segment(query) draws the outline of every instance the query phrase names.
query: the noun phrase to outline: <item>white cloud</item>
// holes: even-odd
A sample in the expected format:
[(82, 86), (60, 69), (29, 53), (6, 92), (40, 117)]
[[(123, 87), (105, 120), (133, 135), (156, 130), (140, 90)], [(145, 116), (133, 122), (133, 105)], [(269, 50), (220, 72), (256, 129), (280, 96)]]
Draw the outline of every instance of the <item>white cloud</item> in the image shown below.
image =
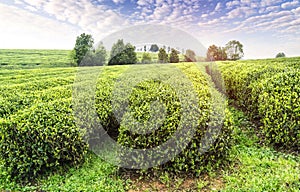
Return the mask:
[(216, 5), (215, 10), (215, 11), (219, 11), (222, 7), (222, 4), (220, 2)]
[(24, 3), (22, 1), (18, 0), (14, 0), (14, 3), (18, 5), (24, 5)]
[(297, 8), (296, 8), (292, 10), (291, 11), (296, 15), (300, 15), (300, 7), (299, 7)]
[(260, 4), (262, 8), (263, 7), (274, 6), (275, 5), (282, 2), (282, 0), (261, 0)]
[(37, 12), (38, 10), (38, 9), (32, 6), (28, 6), (30, 5), (26, 6), (25, 5), (25, 9), (26, 9), (33, 12)]
[(1, 34), (0, 38), (1, 46), (4, 48), (36, 48), (71, 49), (75, 40), (78, 29), (70, 25), (55, 21), (46, 17), (42, 17), (24, 10), (11, 6), (0, 4), (0, 21), (1, 19), (0, 26)]
[(229, 9), (233, 8), (235, 6), (240, 5), (240, 2), (237, 0), (233, 0), (235, 1), (230, 1), (226, 3), (226, 8)]
[(148, 23), (155, 24), (162, 24), (176, 27), (177, 28), (187, 28), (190, 26), (186, 24), (193, 22), (192, 21), (196, 18), (192, 15), (195, 11), (195, 7), (198, 8), (200, 7), (197, 0), (184, 0), (183, 2), (178, 0), (173, 0), (175, 1), (170, 0), (166, 1), (162, 0), (138, 0), (137, 3), (138, 7), (138, 11), (131, 15), (130, 18), (134, 24), (144, 24)]
[(48, 1), (42, 0), (25, 0), (23, 1), (30, 5), (37, 8), (41, 8), (42, 5)]
[[(112, 10), (105, 6), (101, 5), (97, 6), (93, 4), (88, 0), (76, 0), (78, 1), (71, 0), (67, 0), (63, 1), (59, 0), (23, 0), (27, 3), (37, 8), (42, 12), (50, 15), (56, 19), (56, 20), (65, 22), (80, 27), (84, 31), (92, 34), (98, 36), (104, 36), (116, 30), (128, 26), (128, 21), (121, 16), (117, 11)], [(118, 0), (118, 3), (120, 3), (124, 0)]]
[(138, 0), (137, 3), (137, 5), (142, 6), (147, 6), (152, 4), (153, 3), (155, 2), (152, 0)]
[(202, 14), (201, 17), (204, 18), (208, 17), (208, 14)]
[(268, 7), (264, 10), (267, 12), (275, 12), (280, 10), (280, 7), (278, 6), (272, 6)]
[(112, 0), (115, 4), (124, 3), (126, 1), (124, 0)]
[(272, 31), (272, 34), (281, 34), (282, 30), (280, 29), (287, 27), (295, 25), (294, 21), (296, 17), (292, 12), (288, 11), (282, 11), (280, 12), (271, 12), (267, 14), (255, 16), (250, 17), (243, 21), (239, 22), (237, 26), (231, 29), (226, 30), (225, 33), (228, 33), (237, 32), (237, 31), (250, 33), (252, 32), (263, 31), (268, 32)]
[(242, 18), (247, 17), (254, 14), (255, 13), (257, 12), (255, 10), (250, 8), (251, 7), (238, 7), (234, 9), (229, 12), (228, 11), (228, 15), (227, 13), (229, 19), (238, 18)]
[(298, 0), (292, 0), (294, 1), (284, 3), (282, 4), (281, 5), (282, 8), (285, 9), (297, 6), (299, 4)]
[(169, 15), (170, 15), (171, 11), (172, 11), (171, 7), (166, 4), (162, 4), (162, 5), (155, 8), (152, 15), (148, 18), (150, 19), (159, 20), (159, 21)]
[[(253, 2), (253, 0), (240, 0), (241, 4), (244, 4), (244, 5), (250, 5)], [(254, 1), (255, 1), (255, 0)]]

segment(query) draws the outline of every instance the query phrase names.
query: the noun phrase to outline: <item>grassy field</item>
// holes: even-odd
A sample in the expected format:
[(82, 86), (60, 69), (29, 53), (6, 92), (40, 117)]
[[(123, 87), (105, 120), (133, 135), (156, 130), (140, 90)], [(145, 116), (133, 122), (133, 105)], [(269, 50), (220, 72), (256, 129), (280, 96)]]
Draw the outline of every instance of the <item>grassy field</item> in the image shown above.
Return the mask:
[(44, 67), (63, 67), (72, 66), (72, 61), (71, 61), (69, 56), (70, 52), (69, 50), (27, 50), (5, 49), (0, 49), (0, 67), (3, 68), (3, 67), (10, 68), (23, 68)]
[[(300, 185), (300, 158), (297, 152), (286, 152), (282, 150), (278, 151), (262, 142), (260, 130), (256, 123), (252, 123), (248, 113), (230, 106), (228, 108), (233, 115), (233, 130), (234, 146), (230, 151), (230, 163), (225, 167), (215, 170), (209, 170), (197, 177), (186, 174), (178, 176), (165, 172), (155, 177), (147, 175), (143, 176), (120, 171), (119, 168), (104, 161), (94, 154), (90, 152), (86, 155), (84, 163), (80, 167), (61, 168), (41, 176), (33, 183), (24, 185), (10, 180), (10, 176), (5, 168), (3, 160), (0, 156), (0, 191), (83, 191), (199, 191), (299, 191)], [(68, 51), (37, 51), (27, 50), (21, 56), (20, 51), (8, 50), (0, 50), (1, 60), (5, 67), (0, 67), (0, 77), (1, 81), (0, 90), (0, 123), (11, 117), (39, 108), (40, 104), (72, 98), (72, 89), (77, 69), (69, 67), (63, 68), (57, 68), (52, 60), (60, 61), (59, 65), (68, 65), (67, 55)], [(256, 63), (264, 64), (278, 62), (276, 65), (288, 65), (298, 68), (299, 66), (295, 59), (281, 59), (277, 60), (257, 60)], [(129, 66), (114, 66), (105, 68), (107, 74), (121, 73)], [(33, 66), (40, 65), (40, 69), (8, 69), (10, 65), (12, 68), (16, 65)], [(229, 62), (221, 65), (234, 66), (235, 62)], [(250, 66), (254, 61), (242, 61)], [(235, 106), (237, 101), (229, 100)]]

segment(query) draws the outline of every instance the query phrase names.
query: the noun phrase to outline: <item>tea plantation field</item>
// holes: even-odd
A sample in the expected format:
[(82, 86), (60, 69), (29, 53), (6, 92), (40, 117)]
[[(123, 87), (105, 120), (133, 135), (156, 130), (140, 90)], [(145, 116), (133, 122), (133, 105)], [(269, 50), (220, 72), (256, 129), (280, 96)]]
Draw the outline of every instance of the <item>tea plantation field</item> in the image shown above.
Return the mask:
[[(155, 64), (84, 68), (66, 67), (56, 67), (52, 62), (55, 58), (59, 66), (67, 64), (67, 60), (59, 60), (66, 57), (68, 51), (53, 51), (45, 52), (45, 57), (34, 56), (30, 51), (24, 52), (26, 58), (7, 50), (2, 50), (1, 55), (0, 80), (0, 191), (176, 191), (300, 191), (300, 160), (299, 153), (300, 131), (300, 88), (300, 58), (220, 62), (216, 64), (206, 63)], [(79, 98), (83, 103), (94, 97), (97, 116), (104, 128), (118, 143), (131, 148), (153, 148), (169, 140), (177, 130), (184, 130), (196, 119), (197, 124), (193, 138), (187, 146), (181, 149), (181, 153), (171, 159), (165, 164), (156, 166), (148, 171), (137, 172), (119, 167), (103, 160), (93, 152), (89, 150), (82, 131), (74, 114), (75, 105), (73, 101), (76, 90), (84, 89), (96, 83), (94, 95), (83, 94), (86, 98)], [(201, 139), (209, 129), (210, 125), (220, 125), (220, 132), (206, 153), (199, 153), (199, 146), (203, 145)], [(131, 131), (143, 131), (143, 125), (161, 125), (145, 136)], [(222, 102), (219, 113), (224, 118), (220, 119), (210, 116), (217, 100)], [(136, 166), (147, 166), (129, 157), (124, 153), (119, 153), (120, 157)], [(113, 111), (124, 111), (122, 121), (117, 121)], [(26, 65), (31, 63), (40, 67), (24, 69), (15, 65)], [(128, 98), (117, 91), (130, 89)], [(184, 141), (185, 135), (177, 134), (178, 141)], [(153, 120), (150, 115), (165, 114)], [(163, 104), (164, 109), (156, 108), (155, 104)], [(87, 118), (85, 111), (80, 110), (82, 117)], [(184, 110), (186, 105), (194, 110)], [(154, 158), (155, 163), (159, 163), (160, 159)], [(95, 75), (94, 79), (85, 78)], [(138, 81), (141, 76), (146, 80)], [(124, 110), (124, 106), (130, 109)]]

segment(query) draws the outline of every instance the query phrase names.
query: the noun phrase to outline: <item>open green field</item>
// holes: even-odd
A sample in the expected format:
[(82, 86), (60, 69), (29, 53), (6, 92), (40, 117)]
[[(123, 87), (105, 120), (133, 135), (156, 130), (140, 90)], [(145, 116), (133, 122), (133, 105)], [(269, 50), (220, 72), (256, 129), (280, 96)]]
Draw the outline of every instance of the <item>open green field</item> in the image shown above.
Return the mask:
[(0, 49), (0, 67), (2, 68), (6, 67), (7, 68), (23, 68), (44, 67), (65, 67), (72, 66), (72, 62), (69, 56), (69, 55), (71, 51), (69, 50), (27, 50), (5, 49)]
[[(208, 90), (217, 95), (216, 89), (227, 95), (229, 105), (225, 105), (230, 121), (230, 146), (224, 137), (226, 160), (221, 166), (215, 167), (212, 162), (220, 163), (222, 157), (216, 160), (210, 159), (210, 155), (204, 156), (212, 165), (201, 165), (202, 160), (195, 161), (197, 165), (177, 175), (171, 170), (176, 169), (176, 162), (166, 164), (171, 167), (159, 167), (160, 171), (147, 174), (138, 174), (121, 169), (103, 160), (92, 152), (84, 152), (72, 114), (72, 89), (77, 85), (75, 80), (79, 69), (71, 67), (55, 67), (55, 64), (68, 66), (68, 51), (24, 51), (0, 50), (1, 59), (0, 76), (1, 81), (0, 92), (0, 191), (157, 191), (300, 191), (300, 159), (299, 155), (300, 129), (300, 89), (300, 58), (219, 62), (218, 66), (207, 63), (182, 63), (159, 66), (152, 64), (146, 65), (81, 68), (80, 72), (102, 71), (97, 80), (96, 102), (99, 118), (110, 128), (114, 128), (110, 116), (110, 100), (114, 83), (123, 74), (131, 74), (126, 80), (131, 81), (132, 73), (149, 74), (160, 68), (161, 76), (172, 82), (176, 80), (185, 88), (185, 81), (181, 80), (173, 70), (182, 71), (191, 82), (201, 100), (196, 107), (204, 116), (208, 112), (212, 95)], [(147, 81), (134, 87), (130, 102), (135, 117), (148, 120), (150, 112), (149, 102), (160, 95), (170, 113), (166, 118), (169, 123), (162, 126), (162, 137), (168, 138), (168, 133), (163, 132), (168, 129), (171, 134), (175, 127), (171, 124), (177, 121), (180, 109), (177, 97), (171, 87), (156, 81)], [(142, 147), (155, 144), (157, 134), (147, 136), (155, 142), (145, 142), (144, 138), (128, 134), (126, 127), (131, 127), (133, 123), (129, 120), (118, 127), (119, 135), (118, 142), (135, 147), (137, 141)], [(179, 157), (193, 156), (188, 160), (177, 159), (182, 164), (190, 164), (197, 155), (186, 152)], [(41, 66), (33, 69), (18, 69), (15, 65), (26, 66)], [(74, 164), (59, 160), (70, 159), (79, 162)], [(24, 182), (26, 177), (36, 178), (29, 183)], [(201, 117), (202, 122), (207, 124), (207, 119)], [(52, 153), (52, 149), (57, 149), (59, 153)], [(76, 150), (70, 146), (78, 147), (81, 151)], [(58, 158), (51, 160), (49, 156)], [(193, 143), (198, 144), (196, 138)], [(75, 154), (71, 158), (68, 154)], [(48, 144), (54, 147), (47, 147)], [(18, 180), (14, 178), (20, 176)]]

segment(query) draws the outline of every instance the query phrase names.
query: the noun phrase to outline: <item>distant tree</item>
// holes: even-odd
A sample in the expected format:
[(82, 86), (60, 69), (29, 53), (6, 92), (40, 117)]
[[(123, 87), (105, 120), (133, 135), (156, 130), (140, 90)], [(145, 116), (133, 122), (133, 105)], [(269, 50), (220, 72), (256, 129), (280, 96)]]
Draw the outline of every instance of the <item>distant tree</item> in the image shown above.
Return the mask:
[(282, 52), (281, 52), (277, 54), (276, 57), (277, 58), (286, 57), (286, 55)]
[(167, 52), (170, 53), (171, 49), (169, 45), (168, 48)]
[(157, 44), (152, 44), (150, 48), (150, 51), (152, 52), (156, 52), (160, 49), (159, 48)]
[(194, 51), (189, 49), (187, 49), (185, 55), (184, 56), (184, 60), (187, 62), (195, 62), (196, 60), (196, 55)]
[(160, 48), (159, 51), (158, 55), (158, 59), (160, 63), (167, 63), (168, 61), (168, 55), (165, 50), (166, 49)]
[(95, 65), (101, 66), (99, 65), (104, 65), (106, 61), (106, 57), (107, 55), (106, 50), (102, 42), (100, 42), (97, 47), (94, 53), (94, 57)]
[(227, 60), (227, 57), (226, 48), (222, 47), (217, 47), (216, 45), (212, 45), (208, 48), (207, 55), (207, 59), (205, 60), (210, 61), (220, 61)]
[(94, 42), (94, 41), (93, 37), (89, 34), (86, 34), (84, 33), (79, 36), (77, 36), (75, 46), (73, 50), (72, 56), (74, 60), (77, 64), (78, 65), (80, 64), (82, 60), (88, 52), (92, 50)]
[(127, 60), (123, 60), (126, 61), (123, 63), (128, 64), (133, 64), (137, 63), (137, 55), (135, 51), (135, 47), (129, 43), (128, 42), (125, 46), (124, 54), (127, 56)]
[(115, 44), (113, 44), (110, 55), (110, 59), (108, 63), (108, 65), (114, 65), (131, 64), (135, 64), (137, 61), (137, 56), (135, 51), (135, 47), (130, 44), (131, 43), (124, 44), (123, 39), (119, 39)]
[(222, 61), (227, 60), (227, 57), (226, 48), (222, 47), (218, 47), (217, 59), (215, 60), (219, 60)]
[(146, 44), (144, 47), (144, 52), (146, 52)]
[(237, 60), (241, 59), (244, 55), (243, 48), (243, 46), (239, 41), (235, 40), (231, 40), (233, 41), (229, 41), (226, 45), (226, 50), (227, 56), (229, 60)]
[(123, 41), (123, 39), (119, 39), (116, 43), (114, 43), (111, 49), (111, 50), (110, 54), (111, 58), (119, 54), (124, 51), (125, 47), (125, 45)]
[(91, 49), (93, 50), (88, 51), (82, 60), (80, 65), (83, 66), (103, 66), (105, 64), (106, 58), (106, 51), (105, 47), (104, 47), (102, 42), (100, 42), (97, 47), (96, 49)]
[(142, 56), (142, 63), (147, 64), (147, 63), (151, 63), (152, 59), (150, 53), (148, 53), (144, 52)]
[(179, 61), (179, 55), (178, 57), (179, 52), (176, 50), (172, 48), (171, 50), (170, 57), (170, 63), (178, 63)]
[(207, 61), (216, 61), (218, 58), (218, 47), (216, 45), (212, 45), (208, 48), (207, 53)]

